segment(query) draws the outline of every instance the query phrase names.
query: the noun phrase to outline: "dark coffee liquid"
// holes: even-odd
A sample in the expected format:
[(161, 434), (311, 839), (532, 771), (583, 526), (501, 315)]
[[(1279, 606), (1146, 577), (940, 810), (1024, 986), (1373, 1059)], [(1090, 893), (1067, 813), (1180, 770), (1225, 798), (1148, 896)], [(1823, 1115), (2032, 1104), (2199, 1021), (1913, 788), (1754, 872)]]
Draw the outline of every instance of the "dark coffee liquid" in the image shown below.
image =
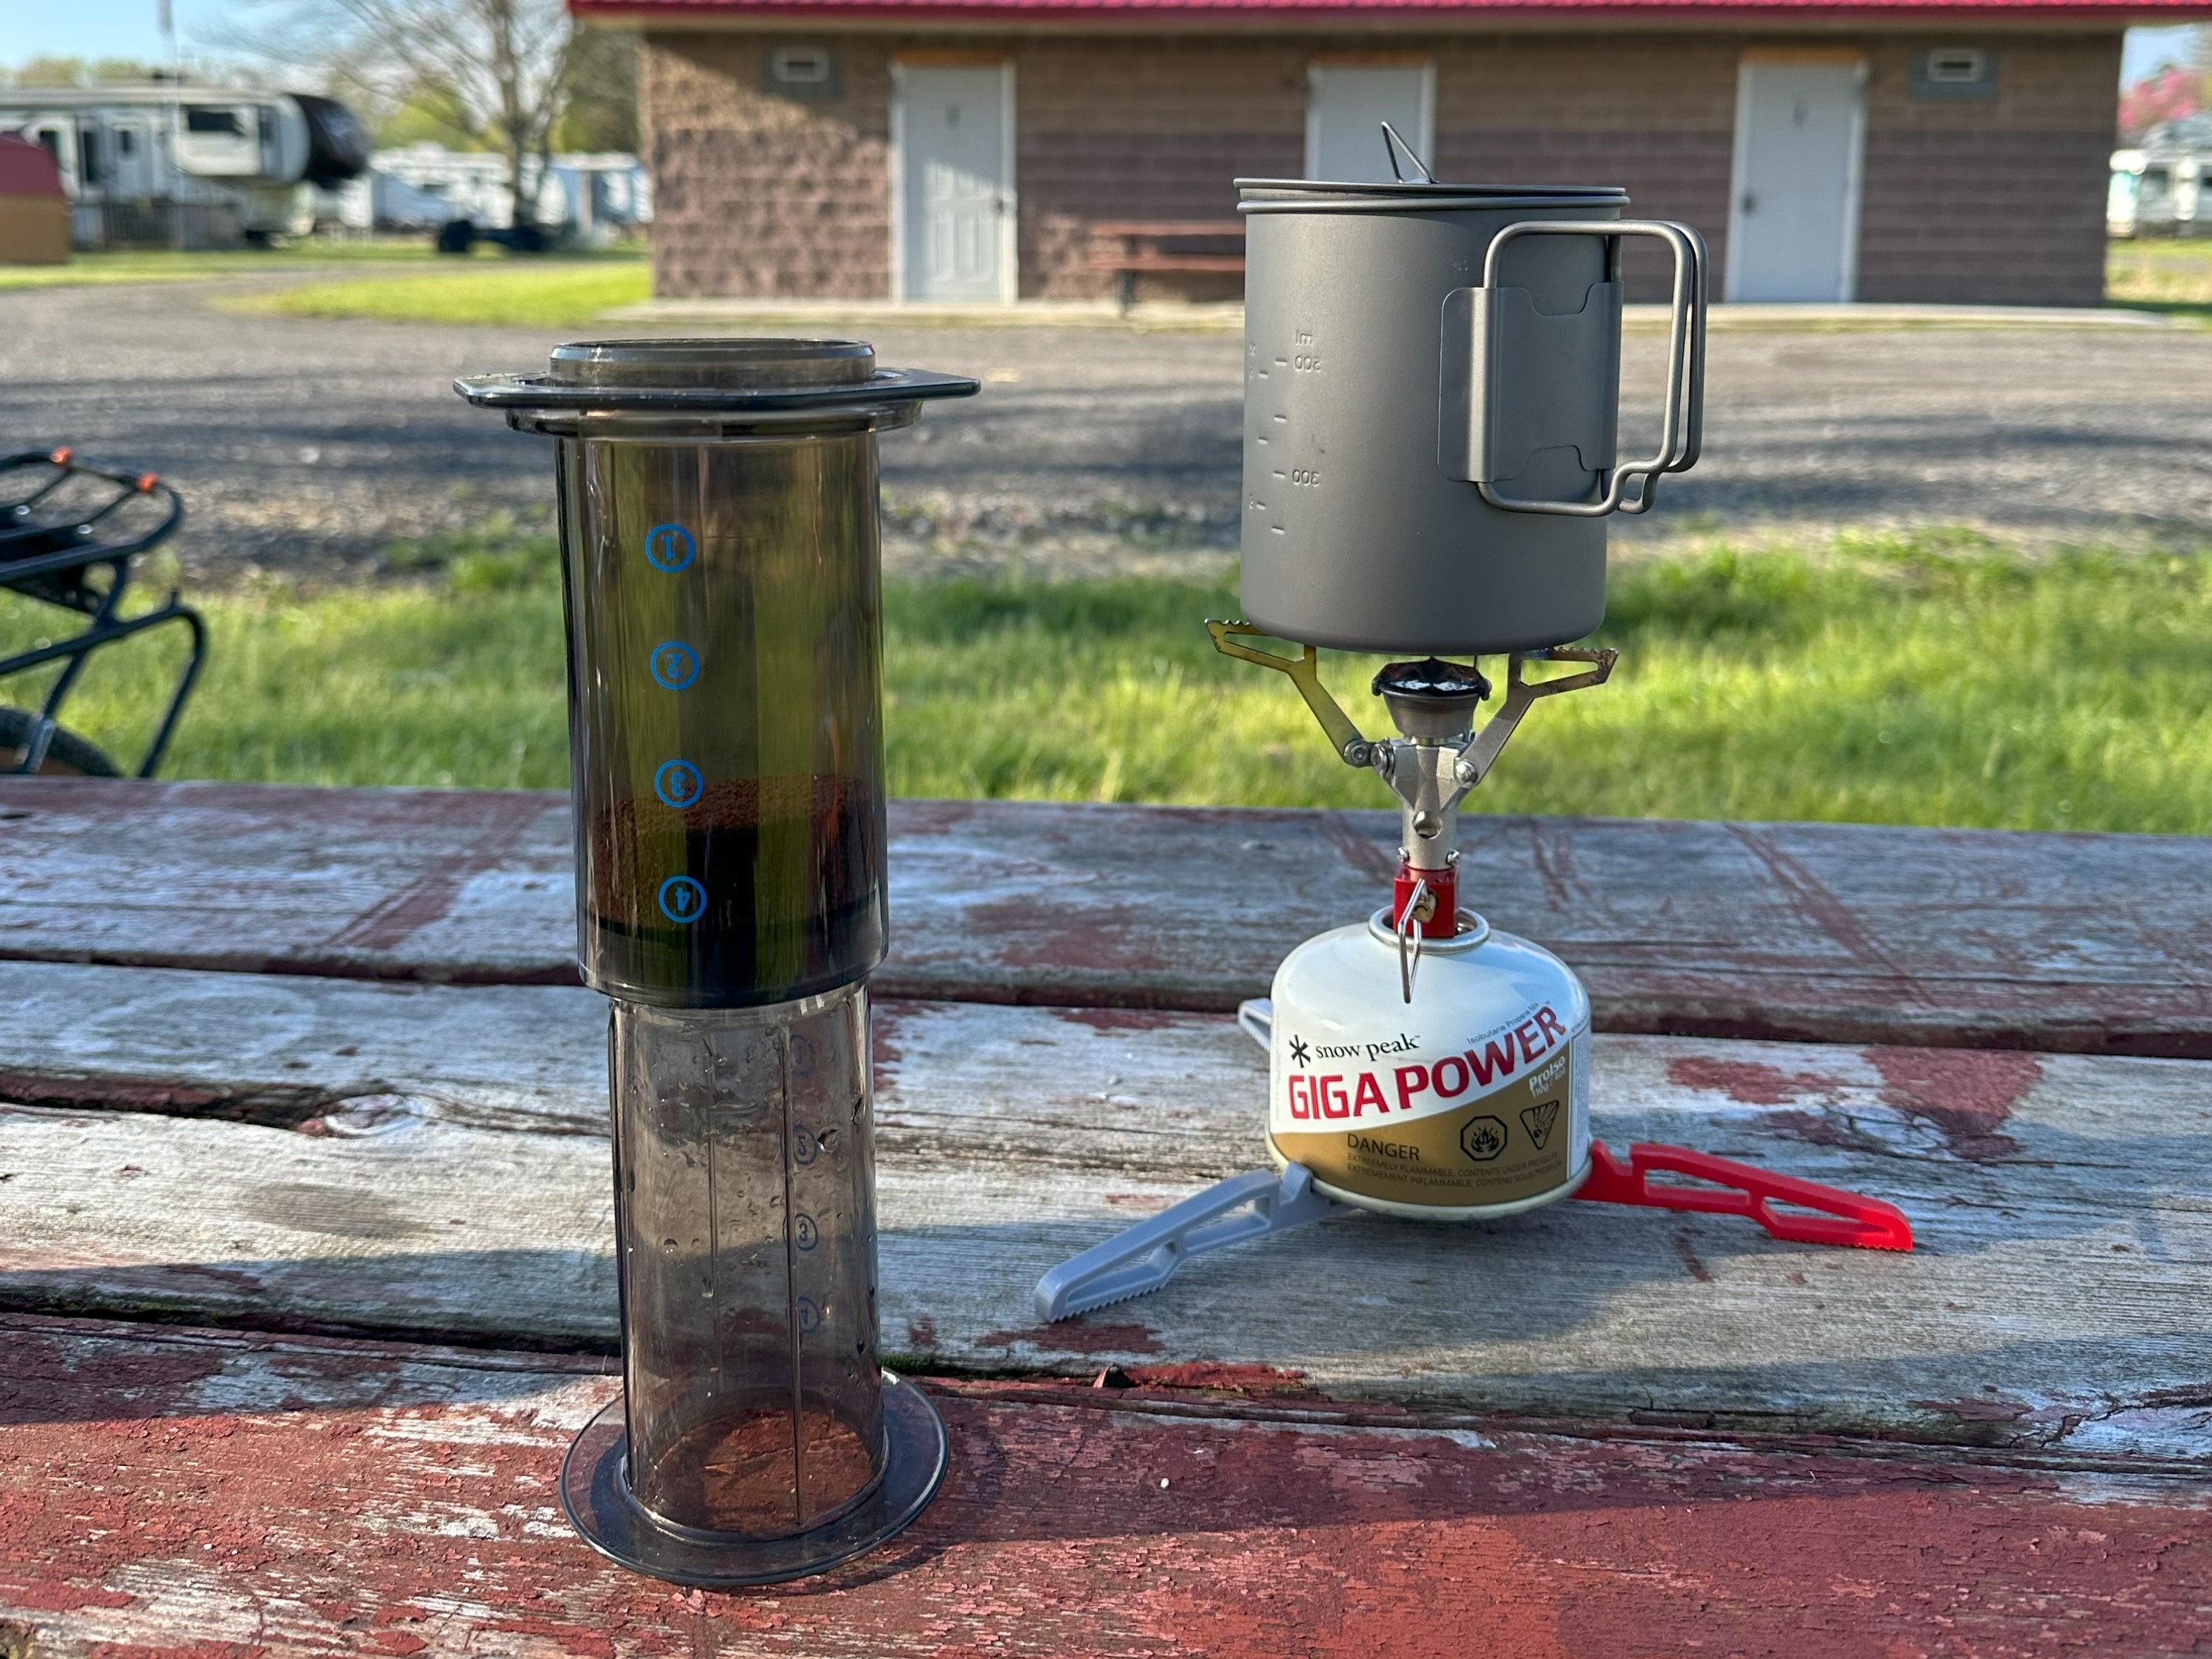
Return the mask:
[(884, 804), (866, 783), (847, 776), (750, 777), (707, 781), (690, 805), (677, 809), (653, 797), (617, 799), (603, 806), (584, 837), (585, 954), (603, 988), (664, 1006), (730, 1006), (788, 1000), (849, 983), (880, 962), (887, 942)]
[(878, 581), (872, 439), (861, 433), (790, 442), (762, 438), (691, 444), (584, 441), (563, 448), (562, 542), (567, 553), (573, 787), (576, 808), (580, 961), (588, 984), (618, 999), (669, 1007), (738, 1007), (793, 1000), (854, 982), (880, 962), (885, 944)]

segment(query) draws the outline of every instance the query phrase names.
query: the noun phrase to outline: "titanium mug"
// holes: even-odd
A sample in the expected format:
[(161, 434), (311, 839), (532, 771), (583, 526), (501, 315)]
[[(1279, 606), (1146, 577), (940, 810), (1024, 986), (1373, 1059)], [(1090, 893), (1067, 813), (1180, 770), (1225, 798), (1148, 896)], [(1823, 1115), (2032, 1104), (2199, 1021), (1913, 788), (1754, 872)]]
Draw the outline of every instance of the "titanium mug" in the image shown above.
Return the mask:
[[(1603, 620), (1607, 515), (1649, 509), (1660, 474), (1689, 469), (1699, 453), (1706, 317), (1706, 252), (1695, 230), (1677, 222), (1621, 219), (1626, 192), (1612, 187), (1358, 184), (1238, 180), (1248, 228), (1242, 599), (1246, 619), (1274, 636), (1327, 647), (1391, 653), (1494, 653), (1542, 647), (1583, 637)], [(1624, 239), (1660, 240), (1673, 253), (1666, 398), (1656, 452), (1624, 462), (1617, 453)]]

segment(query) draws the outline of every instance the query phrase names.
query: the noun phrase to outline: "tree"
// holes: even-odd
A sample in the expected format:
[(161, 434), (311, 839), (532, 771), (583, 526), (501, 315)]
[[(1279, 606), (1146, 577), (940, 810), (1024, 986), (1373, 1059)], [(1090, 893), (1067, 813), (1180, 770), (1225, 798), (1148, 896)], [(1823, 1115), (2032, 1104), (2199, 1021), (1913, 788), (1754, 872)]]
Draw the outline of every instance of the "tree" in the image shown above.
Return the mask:
[(2119, 105), (2119, 136), (2128, 143), (2139, 143), (2154, 125), (2197, 113), (2206, 109), (2207, 75), (2169, 64), (2122, 90)]
[(524, 188), (526, 174), (543, 178), (557, 130), (595, 56), (589, 36), (574, 27), (562, 0), (263, 0), (264, 24), (229, 32), (225, 43), (263, 58), (321, 70), (327, 88), (359, 100), (374, 125), (405, 109), (434, 110), (454, 125), (476, 132), (506, 156), (518, 228), (535, 224), (535, 200)]
[(576, 37), (577, 60), (572, 72), (569, 102), (556, 131), (556, 148), (566, 150), (634, 152), (640, 147), (639, 125), (637, 34), (632, 31), (585, 28)]
[(24, 86), (81, 86), (146, 81), (155, 77), (156, 72), (149, 66), (132, 59), (106, 58), (88, 61), (82, 58), (44, 56), (27, 59), (10, 74), (0, 73), (0, 82), (12, 80), (15, 84)]

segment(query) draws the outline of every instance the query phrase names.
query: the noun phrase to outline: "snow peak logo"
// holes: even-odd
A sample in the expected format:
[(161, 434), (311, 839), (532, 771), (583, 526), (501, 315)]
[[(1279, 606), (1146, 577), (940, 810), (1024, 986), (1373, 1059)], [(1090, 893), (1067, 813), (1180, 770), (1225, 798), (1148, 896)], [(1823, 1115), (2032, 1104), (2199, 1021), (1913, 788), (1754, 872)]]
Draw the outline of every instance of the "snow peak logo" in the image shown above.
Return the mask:
[(1412, 1036), (1401, 1033), (1391, 1038), (1373, 1042), (1316, 1046), (1310, 1049), (1303, 1039), (1293, 1036), (1289, 1045), (1293, 1060), (1302, 1067), (1310, 1063), (1310, 1057), (1324, 1062), (1334, 1060), (1364, 1060), (1371, 1064), (1383, 1055), (1413, 1052), (1419, 1045)]
[[(1429, 1062), (1308, 1076), (1303, 1040), (1293, 1037), (1290, 1045), (1291, 1058), (1302, 1069), (1287, 1079), (1290, 1115), (1293, 1119), (1346, 1119), (1411, 1111), (1496, 1086), (1534, 1065), (1567, 1039), (1564, 1024), (1548, 1004), (1510, 1030), (1474, 1048)], [(1374, 1043), (1311, 1047), (1311, 1063), (1322, 1066), (1334, 1060), (1376, 1061), (1387, 1054), (1411, 1053), (1418, 1045), (1403, 1034)]]

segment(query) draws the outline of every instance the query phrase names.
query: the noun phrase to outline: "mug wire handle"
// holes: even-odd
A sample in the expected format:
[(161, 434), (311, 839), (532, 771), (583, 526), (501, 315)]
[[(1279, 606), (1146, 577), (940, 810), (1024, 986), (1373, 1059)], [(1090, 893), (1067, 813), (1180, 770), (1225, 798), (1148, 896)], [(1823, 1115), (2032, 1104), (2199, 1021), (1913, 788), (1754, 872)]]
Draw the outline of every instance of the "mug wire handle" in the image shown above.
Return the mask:
[[(1665, 409), (1659, 448), (1650, 458), (1616, 465), (1610, 472), (1603, 496), (1595, 501), (1577, 502), (1513, 497), (1498, 493), (1486, 480), (1474, 480), (1481, 499), (1492, 507), (1510, 511), (1582, 517), (1647, 512), (1654, 501), (1658, 477), (1662, 473), (1686, 471), (1696, 463), (1701, 449), (1708, 295), (1706, 250), (1699, 234), (1687, 225), (1662, 221), (1526, 221), (1506, 227), (1492, 240), (1486, 257), (1483, 289), (1496, 291), (1501, 252), (1511, 240), (1528, 235), (1576, 235), (1601, 237), (1607, 240), (1608, 275), (1617, 272), (1620, 239), (1636, 234), (1666, 242), (1674, 256)], [(1641, 478), (1644, 486), (1632, 501), (1627, 495), (1632, 481)], [(1474, 390), (1487, 405), (1491, 390), (1486, 384)]]

